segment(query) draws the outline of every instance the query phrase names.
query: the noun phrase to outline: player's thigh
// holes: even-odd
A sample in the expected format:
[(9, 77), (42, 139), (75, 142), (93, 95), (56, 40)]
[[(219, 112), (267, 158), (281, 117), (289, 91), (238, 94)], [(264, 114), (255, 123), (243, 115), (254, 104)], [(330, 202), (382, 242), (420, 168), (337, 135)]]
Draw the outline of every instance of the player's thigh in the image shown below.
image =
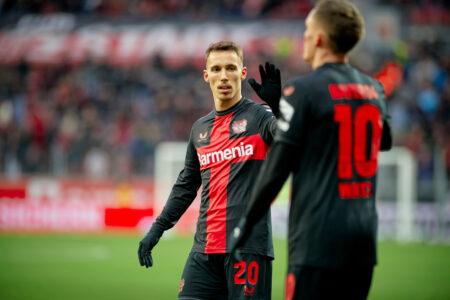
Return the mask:
[(371, 284), (372, 280), (373, 272), (373, 267), (365, 267), (363, 268), (356, 268), (346, 269), (341, 271), (341, 286), (345, 288), (340, 292), (346, 299), (353, 300), (367, 299)]
[(339, 269), (327, 269), (308, 266), (294, 266), (288, 268), (288, 274), (286, 279), (285, 296), (285, 300), (322, 299), (335, 299), (362, 300), (367, 298), (368, 292), (370, 287), (373, 267), (365, 268)]
[(222, 269), (218, 269), (216, 264), (208, 254), (193, 252), (191, 252), (186, 262), (182, 275), (178, 297), (179, 300), (196, 300), (227, 299), (227, 291), (225, 285), (225, 277)]
[(241, 261), (237, 261), (230, 255), (226, 261), (226, 271), (229, 299), (271, 299), (272, 285), (272, 259), (264, 256), (244, 253)]

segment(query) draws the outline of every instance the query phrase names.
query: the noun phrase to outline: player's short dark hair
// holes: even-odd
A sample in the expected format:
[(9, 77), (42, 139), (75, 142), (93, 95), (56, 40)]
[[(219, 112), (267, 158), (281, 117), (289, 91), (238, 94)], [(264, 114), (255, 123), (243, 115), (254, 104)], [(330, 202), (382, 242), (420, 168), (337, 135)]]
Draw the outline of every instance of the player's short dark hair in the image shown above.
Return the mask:
[(335, 53), (346, 54), (365, 36), (365, 24), (363, 16), (354, 4), (346, 0), (319, 0), (314, 8), (314, 18), (323, 26), (328, 35), (330, 49)]
[(210, 44), (205, 53), (205, 60), (206, 62), (211, 52), (216, 51), (226, 51), (231, 50), (236, 52), (241, 61), (242, 64), (243, 62), (243, 52), (242, 48), (235, 43), (231, 41), (221, 41), (214, 43)]

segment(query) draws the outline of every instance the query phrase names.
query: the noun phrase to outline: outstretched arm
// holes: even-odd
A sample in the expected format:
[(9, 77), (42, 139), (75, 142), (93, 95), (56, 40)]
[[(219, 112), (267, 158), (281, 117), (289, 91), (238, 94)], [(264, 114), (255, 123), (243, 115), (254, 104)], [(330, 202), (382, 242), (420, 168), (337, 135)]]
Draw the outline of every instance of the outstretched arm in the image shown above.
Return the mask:
[(195, 198), (198, 190), (201, 184), (201, 178), (198, 160), (195, 154), (195, 149), (191, 141), (188, 146), (184, 168), (180, 173), (175, 184), (172, 189), (170, 196), (160, 215), (159, 215), (146, 235), (139, 244), (138, 253), (139, 262), (141, 266), (150, 267), (153, 265), (153, 260), (151, 254), (152, 249), (158, 242), (163, 233), (167, 230), (173, 227), (191, 204)]
[(282, 187), (291, 170), (292, 162), (291, 160), (294, 156), (295, 148), (288, 144), (278, 141), (274, 141), (270, 149), (257, 178), (245, 215), (240, 221), (238, 227), (236, 227), (231, 237), (230, 246), (232, 253), (238, 248), (243, 245), (250, 235), (253, 225), (259, 221), (268, 211), (272, 202), (275, 198)]

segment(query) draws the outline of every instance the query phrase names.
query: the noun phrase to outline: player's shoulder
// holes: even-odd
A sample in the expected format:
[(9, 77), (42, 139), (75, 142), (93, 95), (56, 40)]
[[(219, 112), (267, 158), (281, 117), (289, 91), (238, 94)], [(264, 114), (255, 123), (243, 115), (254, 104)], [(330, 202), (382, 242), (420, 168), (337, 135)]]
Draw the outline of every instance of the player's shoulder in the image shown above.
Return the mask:
[(211, 122), (211, 120), (214, 120), (215, 116), (215, 112), (213, 109), (212, 111), (196, 120), (193, 125), (192, 128), (193, 129), (206, 123)]
[(256, 102), (250, 99), (246, 98), (242, 99), (244, 100), (245, 111), (248, 113), (261, 114), (273, 114), (269, 106), (265, 103)]
[(359, 74), (363, 79), (363, 81), (371, 84), (372, 85), (376, 86), (377, 88), (381, 88), (383, 87), (381, 83), (370, 75), (362, 72), (363, 71), (357, 70), (355, 67), (355, 71), (359, 73)]
[(282, 97), (293, 99), (298, 99), (299, 97), (303, 98), (307, 95), (309, 90), (310, 90), (311, 84), (311, 79), (312, 81), (310, 74), (302, 76), (297, 76), (287, 81), (283, 88), (282, 93)]
[(361, 79), (361, 83), (373, 86), (379, 95), (385, 95), (384, 87), (382, 83), (368, 74), (364, 73), (361, 71), (354, 68), (356, 73), (357, 72), (358, 72)]
[(373, 86), (378, 90), (378, 92), (383, 94), (384, 96), (385, 94), (384, 86), (381, 82), (374, 78), (370, 76), (365, 74), (368, 78)]

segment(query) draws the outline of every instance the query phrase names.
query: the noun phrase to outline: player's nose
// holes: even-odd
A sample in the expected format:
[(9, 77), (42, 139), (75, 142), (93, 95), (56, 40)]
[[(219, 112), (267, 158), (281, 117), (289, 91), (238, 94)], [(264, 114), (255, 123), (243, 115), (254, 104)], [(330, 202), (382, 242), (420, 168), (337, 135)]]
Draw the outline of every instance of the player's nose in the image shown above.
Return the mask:
[(222, 70), (220, 73), (220, 80), (223, 81), (227, 81), (228, 79), (227, 75), (226, 70)]

